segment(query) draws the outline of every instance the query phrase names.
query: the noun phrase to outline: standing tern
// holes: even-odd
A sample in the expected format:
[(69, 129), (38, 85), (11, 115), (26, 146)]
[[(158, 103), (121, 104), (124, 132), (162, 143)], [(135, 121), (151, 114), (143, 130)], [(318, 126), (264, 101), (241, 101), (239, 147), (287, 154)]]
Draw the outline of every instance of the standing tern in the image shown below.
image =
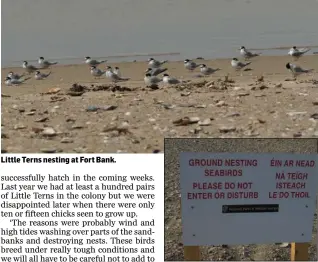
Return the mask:
[(124, 78), (120, 77), (116, 74), (115, 74), (110, 66), (108, 67), (107, 68), (106, 73), (106, 77), (110, 78), (111, 81), (115, 83), (118, 82), (122, 82), (127, 81), (131, 78)]
[(187, 70), (192, 71), (198, 67), (200, 66), (191, 60), (187, 59), (185, 59), (184, 62), (184, 66)]
[(160, 61), (156, 60), (153, 58), (149, 58), (148, 61), (148, 67), (153, 68), (160, 68), (163, 64), (167, 62), (167, 60)]
[(297, 59), (302, 56), (309, 51), (311, 50), (308, 48), (303, 48), (299, 49), (295, 46), (294, 46), (289, 50), (288, 55), (289, 55)]
[(38, 70), (38, 68), (32, 65), (29, 65), (27, 61), (24, 61), (22, 66), (26, 71), (28, 74), (32, 73)]
[(86, 57), (85, 58), (85, 63), (90, 65), (91, 66), (96, 66), (103, 63), (107, 62), (107, 60), (103, 60), (99, 61), (94, 59), (90, 59), (92, 58), (88, 56)]
[(239, 50), (240, 50), (240, 53), (242, 57), (246, 59), (246, 60), (260, 55), (262, 53), (253, 53), (249, 51), (244, 47), (246, 46), (241, 46)]
[(50, 71), (48, 74), (41, 73), (40, 71), (36, 71), (35, 74), (35, 76), (34, 76), (36, 80), (43, 80), (47, 78), (51, 73)]
[(55, 65), (59, 62), (50, 62), (44, 59), (44, 57), (39, 57), (38, 62), (39, 66), (40, 65), (42, 69), (46, 69), (50, 67), (51, 65)]
[(95, 66), (91, 66), (90, 71), (91, 75), (95, 77), (101, 77), (104, 73), (105, 75), (105, 71), (103, 71), (99, 69)]
[(304, 69), (299, 66), (296, 65), (291, 63), (287, 63), (286, 66), (286, 67), (292, 74), (295, 79), (298, 75), (305, 73), (309, 73), (313, 71), (313, 69)]
[(149, 73), (146, 73), (144, 79), (144, 83), (145, 81), (146, 86), (151, 87), (157, 87), (158, 85), (158, 84), (163, 80), (155, 76), (153, 76)]
[(180, 84), (181, 82), (181, 81), (173, 77), (170, 77), (169, 74), (164, 74), (163, 76), (163, 80), (162, 80), (164, 84), (169, 85), (173, 85)]
[(200, 66), (200, 70), (201, 74), (205, 75), (206, 76), (210, 75), (216, 72), (216, 71), (220, 70), (219, 68), (215, 69), (213, 69), (209, 67), (208, 68), (205, 64), (201, 64)]
[(166, 69), (168, 68), (149, 68), (144, 72), (147, 73), (151, 74), (151, 76), (156, 76), (168, 70)]
[(113, 71), (113, 73), (120, 77), (121, 77), (121, 73), (119, 67), (115, 67)]
[(19, 79), (13, 79), (9, 77), (6, 77), (5, 82), (6, 85), (10, 86), (15, 85), (19, 85), (26, 81), (27, 80), (31, 78), (21, 79), (23, 80)]
[(24, 74), (21, 75), (17, 74), (16, 74), (12, 71), (10, 71), (7, 76), (11, 79), (15, 79), (18, 80), (24, 76)]
[(252, 63), (250, 62), (245, 62), (247, 63), (240, 62), (237, 58), (233, 58), (231, 61), (231, 65), (234, 69), (239, 70), (243, 69), (245, 67), (250, 64)]

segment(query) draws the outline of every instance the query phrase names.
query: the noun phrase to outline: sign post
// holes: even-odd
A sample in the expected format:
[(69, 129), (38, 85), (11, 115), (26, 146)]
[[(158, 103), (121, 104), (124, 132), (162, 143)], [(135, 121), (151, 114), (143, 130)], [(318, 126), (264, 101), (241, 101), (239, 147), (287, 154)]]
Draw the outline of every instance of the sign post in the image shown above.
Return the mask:
[(291, 260), (308, 260), (308, 243), (312, 238), (312, 224), (316, 205), (318, 158), (318, 154), (265, 153), (207, 153), (181, 152), (180, 157), (181, 197), (183, 238), (185, 260), (200, 261), (200, 251), (199, 246), (249, 244), (262, 244), (280, 242), (297, 242), (292, 244)]
[(185, 261), (200, 261), (201, 259), (200, 247), (198, 246), (185, 246), (184, 249), (184, 255)]
[(291, 261), (309, 261), (309, 252), (308, 254), (309, 244), (307, 243), (292, 243), (291, 246)]

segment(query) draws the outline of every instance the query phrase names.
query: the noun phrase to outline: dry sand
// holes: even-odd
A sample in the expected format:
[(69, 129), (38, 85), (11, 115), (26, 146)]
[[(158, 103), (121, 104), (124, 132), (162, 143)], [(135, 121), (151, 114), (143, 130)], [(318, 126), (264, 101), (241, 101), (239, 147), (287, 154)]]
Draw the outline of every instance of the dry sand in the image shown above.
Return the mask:
[[(151, 152), (156, 149), (163, 150), (163, 137), (309, 137), (318, 136), (317, 118), (318, 110), (318, 81), (316, 72), (318, 71), (318, 55), (308, 55), (297, 61), (302, 67), (316, 69), (313, 74), (300, 76), (296, 81), (286, 81), (291, 76), (285, 67), (286, 62), (292, 61), (288, 56), (253, 58), (251, 66), (252, 70), (244, 72), (242, 77), (231, 68), (229, 59), (198, 61), (212, 67), (222, 69), (206, 79), (194, 77), (199, 72), (190, 73), (185, 70), (182, 62), (171, 62), (166, 64), (170, 75), (187, 80), (191, 80), (193, 84), (175, 87), (162, 87), (158, 90), (150, 90), (144, 86), (143, 75), (147, 66), (147, 62), (124, 62), (109, 65), (121, 67), (122, 75), (132, 80), (119, 85), (132, 88), (132, 91), (115, 92), (107, 91), (86, 92), (79, 96), (71, 96), (67, 93), (72, 84), (78, 83), (89, 87), (93, 84), (110, 84), (107, 79), (94, 80), (87, 65), (78, 65), (56, 66), (42, 72), (53, 71), (49, 79), (37, 81), (32, 78), (22, 85), (9, 87), (2, 85), (2, 151), (10, 153), (65, 152), (97, 152)], [(206, 126), (201, 126), (197, 123), (177, 127), (172, 121), (185, 117), (198, 117), (202, 120), (206, 120)], [(86, 112), (89, 106), (104, 107), (102, 106), (118, 106), (112, 110), (99, 110), (95, 112)], [(22, 74), (23, 68), (3, 68), (2, 79), (11, 70)], [(53, 88), (61, 88), (57, 94), (44, 94)], [(234, 83), (223, 81), (227, 73)], [(257, 82), (257, 77), (264, 74), (264, 82)], [(203, 84), (203, 81), (215, 83)]]

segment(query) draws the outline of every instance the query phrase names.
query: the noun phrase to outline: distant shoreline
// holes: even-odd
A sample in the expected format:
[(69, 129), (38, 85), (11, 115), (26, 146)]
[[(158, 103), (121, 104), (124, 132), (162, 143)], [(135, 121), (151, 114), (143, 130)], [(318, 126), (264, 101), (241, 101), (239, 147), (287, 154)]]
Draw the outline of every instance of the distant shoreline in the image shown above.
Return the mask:
[[(174, 52), (165, 53), (133, 54), (120, 54), (111, 56), (99, 57), (93, 57), (94, 59), (103, 60), (108, 60), (108, 63), (112, 64), (117, 63), (127, 63), (147, 61), (148, 58), (153, 57), (160, 60), (167, 60), (173, 62), (178, 62), (183, 61), (185, 57), (180, 53)], [(84, 58), (77, 57), (51, 58), (44, 57), (50, 61), (56, 61), (60, 63), (56, 66), (65, 66), (84, 65)], [(254, 51), (269, 51), (274, 50), (285, 51), (278, 54), (261, 54), (262, 57), (275, 57), (288, 56), (285, 50), (289, 50), (290, 47), (278, 47), (276, 48), (254, 48), (248, 49)], [(224, 60), (231, 59), (233, 56), (213, 57), (206, 57), (189, 57), (189, 59), (196, 60)], [(22, 61), (8, 61), (4, 64), (11, 64), (9, 65), (1, 66), (1, 69), (18, 68), (22, 66)], [(311, 52), (304, 56), (314, 56), (318, 55), (318, 52), (314, 51), (318, 46), (302, 46), (298, 48), (311, 48)], [(37, 64), (37, 60), (28, 60), (29, 63), (35, 65)], [(237, 58), (242, 59), (239, 53), (237, 53)]]

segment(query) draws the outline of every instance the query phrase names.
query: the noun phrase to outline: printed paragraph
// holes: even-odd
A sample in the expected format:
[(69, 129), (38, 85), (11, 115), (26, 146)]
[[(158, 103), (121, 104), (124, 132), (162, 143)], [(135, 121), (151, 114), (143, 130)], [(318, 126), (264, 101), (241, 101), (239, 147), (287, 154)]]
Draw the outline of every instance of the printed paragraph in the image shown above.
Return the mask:
[[(104, 168), (99, 168), (99, 172), (65, 172), (61, 170), (21, 174), (8, 173), (1, 175), (1, 219), (6, 221), (0, 229), (1, 247), (1, 262), (121, 262), (148, 262), (155, 262), (156, 242), (156, 192), (155, 176), (147, 173), (135, 174), (131, 172), (121, 173), (108, 171)], [(105, 167), (104, 163), (98, 167)]]

